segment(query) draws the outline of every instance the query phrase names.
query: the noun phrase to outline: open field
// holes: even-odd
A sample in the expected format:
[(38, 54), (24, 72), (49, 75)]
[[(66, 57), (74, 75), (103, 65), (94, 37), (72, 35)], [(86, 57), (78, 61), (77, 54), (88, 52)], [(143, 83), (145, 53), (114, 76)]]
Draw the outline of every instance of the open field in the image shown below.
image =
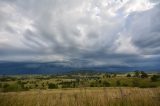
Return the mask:
[(0, 76), (0, 92), (11, 92), (26, 91), (38, 89), (41, 90), (56, 89), (69, 88), (73, 88), (92, 87), (130, 87), (149, 88), (153, 88), (160, 87), (160, 75), (155, 73), (153, 74), (141, 72), (134, 72), (130, 73), (125, 73), (121, 74), (111, 73), (75, 73), (59, 75), (24, 75), (4, 76)]
[(75, 73), (59, 75), (22, 75), (0, 76), (0, 106), (160, 106), (160, 77), (159, 73), (147, 73), (136, 71), (135, 72), (127, 73), (119, 74), (121, 73)]
[(0, 93), (0, 106), (160, 106), (160, 88), (123, 88), (119, 87), (115, 88), (110, 87), (108, 88), (78, 88), (64, 89), (44, 90), (36, 90), (21, 92)]

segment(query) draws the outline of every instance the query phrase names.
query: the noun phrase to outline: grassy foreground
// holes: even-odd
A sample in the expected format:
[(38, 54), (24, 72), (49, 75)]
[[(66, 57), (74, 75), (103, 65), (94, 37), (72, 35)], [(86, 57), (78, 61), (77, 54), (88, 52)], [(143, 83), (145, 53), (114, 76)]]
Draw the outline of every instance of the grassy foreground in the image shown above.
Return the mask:
[(160, 106), (160, 88), (144, 88), (116, 87), (110, 87), (108, 88), (78, 88), (64, 89), (44, 90), (34, 90), (22, 92), (9, 92), (5, 93), (1, 92), (0, 95), (0, 106)]

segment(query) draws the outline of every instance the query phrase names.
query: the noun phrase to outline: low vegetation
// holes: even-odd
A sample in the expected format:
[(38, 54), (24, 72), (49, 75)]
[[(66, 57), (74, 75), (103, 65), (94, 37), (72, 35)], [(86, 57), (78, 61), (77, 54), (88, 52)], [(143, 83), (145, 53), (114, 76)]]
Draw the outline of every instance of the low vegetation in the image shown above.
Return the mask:
[(4, 75), (0, 76), (0, 106), (160, 106), (160, 74), (156, 73), (146, 73), (142, 71), (133, 71), (135, 72), (123, 73), (106, 73), (84, 72), (74, 72), (61, 75), (16, 75), (8, 76)]
[(142, 71), (137, 71), (133, 72), (120, 74), (112, 73), (90, 73), (92, 72), (86, 73), (81, 73), (79, 72), (75, 73), (71, 73), (63, 75), (33, 75), (13, 76), (6, 76), (4, 75), (0, 77), (0, 92), (9, 92), (26, 91), (34, 89), (41, 89), (45, 90), (50, 89), (72, 88), (94, 87), (131, 87), (148, 88), (159, 87), (160, 85), (160, 75), (158, 74), (148, 74)]
[(104, 87), (100, 88), (95, 87), (93, 88), (75, 88), (65, 89), (45, 90), (34, 90), (23, 92), (16, 92), (0, 93), (0, 106), (160, 106), (160, 89), (158, 88), (145, 88), (118, 87), (114, 88), (110, 87)]

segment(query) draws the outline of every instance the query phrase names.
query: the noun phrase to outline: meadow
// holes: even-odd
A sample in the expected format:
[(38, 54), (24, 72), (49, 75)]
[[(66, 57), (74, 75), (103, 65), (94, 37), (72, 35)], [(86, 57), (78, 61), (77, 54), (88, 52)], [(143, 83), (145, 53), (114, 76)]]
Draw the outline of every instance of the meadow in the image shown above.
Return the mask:
[(160, 106), (160, 77), (159, 73), (148, 73), (137, 71), (133, 72), (127, 73), (91, 73), (93, 72), (86, 73), (82, 72), (57, 75), (6, 75), (0, 76), (0, 106)]
[(125, 88), (120, 87), (118, 88), (111, 88), (113, 87), (108, 88), (104, 87), (106, 88), (76, 88), (66, 89), (46, 90), (37, 90), (22, 92), (14, 92), (4, 93), (0, 93), (0, 106), (160, 106), (160, 88)]

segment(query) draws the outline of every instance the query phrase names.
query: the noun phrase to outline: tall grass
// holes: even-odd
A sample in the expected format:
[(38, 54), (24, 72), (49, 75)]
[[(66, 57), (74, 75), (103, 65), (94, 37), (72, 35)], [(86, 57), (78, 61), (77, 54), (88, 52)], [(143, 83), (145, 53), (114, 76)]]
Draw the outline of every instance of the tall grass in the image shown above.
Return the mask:
[(143, 88), (145, 89), (139, 88), (79, 88), (75, 89), (67, 89), (47, 90), (41, 90), (21, 92), (0, 93), (0, 106), (160, 106), (160, 88)]

